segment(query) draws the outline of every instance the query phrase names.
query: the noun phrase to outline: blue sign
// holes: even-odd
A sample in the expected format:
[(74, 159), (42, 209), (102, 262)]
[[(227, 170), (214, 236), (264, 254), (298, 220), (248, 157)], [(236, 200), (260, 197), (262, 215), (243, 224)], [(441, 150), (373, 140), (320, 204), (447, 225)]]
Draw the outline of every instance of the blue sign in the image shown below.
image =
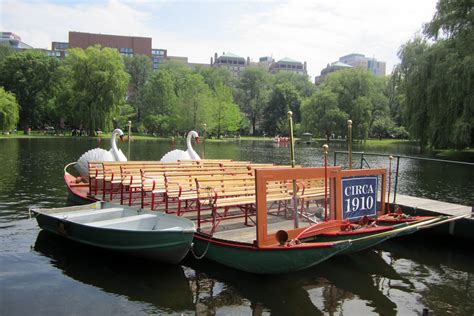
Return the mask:
[(365, 216), (372, 217), (376, 216), (378, 185), (378, 178), (373, 176), (369, 177), (355, 177), (342, 179), (342, 191), (343, 219), (351, 220), (360, 218)]

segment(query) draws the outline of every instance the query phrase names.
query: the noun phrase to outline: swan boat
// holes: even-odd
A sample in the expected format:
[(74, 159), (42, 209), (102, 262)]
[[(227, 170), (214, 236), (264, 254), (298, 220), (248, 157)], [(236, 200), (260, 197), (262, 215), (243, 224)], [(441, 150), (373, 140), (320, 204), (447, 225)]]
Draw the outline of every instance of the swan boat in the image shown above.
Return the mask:
[(123, 252), (134, 255), (154, 259), (162, 262), (174, 264), (179, 263), (186, 255), (190, 249), (195, 231), (195, 225), (188, 219), (160, 213), (135, 209), (125, 206), (102, 202), (97, 202), (86, 205), (59, 208), (41, 209), (32, 209), (40, 228), (78, 242), (106, 249)]
[[(227, 218), (231, 220), (228, 225), (224, 218), (233, 212), (229, 207), (216, 218), (219, 213), (217, 209), (212, 209), (213, 218), (202, 227), (200, 217), (205, 211), (204, 209), (188, 217), (197, 224), (197, 230), (195, 234), (191, 251), (196, 258), (205, 258), (236, 269), (257, 274), (271, 274), (286, 273), (306, 269), (332, 257), (332, 256), (356, 252), (374, 246), (388, 239), (412, 233), (426, 227), (430, 227), (454, 219), (443, 217), (419, 217), (410, 221), (402, 220), (384, 221), (382, 225), (372, 219), (363, 223), (344, 218), (343, 188), (338, 185), (330, 190), (332, 196), (327, 199), (331, 201), (330, 217), (323, 221), (310, 221), (298, 227), (291, 218), (269, 215), (273, 212), (269, 208), (271, 197), (266, 196), (266, 181), (291, 181), (291, 179), (325, 179), (325, 168), (278, 168), (276, 169), (256, 169), (255, 174), (255, 201), (251, 202), (251, 197), (240, 197), (248, 204), (240, 209), (245, 213), (245, 222), (237, 223), (239, 217)], [(385, 169), (343, 170), (339, 167), (329, 167), (327, 171), (331, 174), (329, 183), (340, 183), (345, 179), (360, 181), (359, 177), (381, 176), (382, 192), (385, 192)], [(76, 183), (74, 176), (67, 172), (66, 167), (64, 176), (70, 192), (77, 202), (89, 202), (93, 200), (88, 194), (87, 184)], [(383, 199), (377, 204), (379, 216), (383, 214), (385, 206)], [(369, 200), (369, 196), (353, 197)], [(278, 222), (274, 221), (276, 217), (280, 218)], [(248, 224), (247, 219), (254, 223)]]

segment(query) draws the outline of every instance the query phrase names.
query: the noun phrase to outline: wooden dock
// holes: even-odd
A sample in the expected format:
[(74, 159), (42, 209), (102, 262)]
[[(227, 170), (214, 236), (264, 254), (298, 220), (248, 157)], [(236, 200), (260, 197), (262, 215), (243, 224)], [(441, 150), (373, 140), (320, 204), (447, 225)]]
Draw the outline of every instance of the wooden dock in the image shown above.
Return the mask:
[(450, 203), (434, 200), (397, 194), (396, 199), (396, 204), (402, 207), (402, 209), (412, 210), (426, 212), (448, 215), (457, 216), (464, 215), (470, 215), (472, 210), (472, 206), (467, 206)]
[(439, 235), (445, 236), (449, 235), (455, 238), (464, 240), (470, 243), (474, 242), (474, 214), (472, 206), (467, 206), (450, 203), (434, 200), (403, 195), (397, 194), (395, 204), (400, 206), (406, 213), (413, 215), (433, 215), (440, 214), (454, 216), (460, 216), (465, 215), (466, 217), (444, 224), (435, 227), (427, 233), (433, 233)]

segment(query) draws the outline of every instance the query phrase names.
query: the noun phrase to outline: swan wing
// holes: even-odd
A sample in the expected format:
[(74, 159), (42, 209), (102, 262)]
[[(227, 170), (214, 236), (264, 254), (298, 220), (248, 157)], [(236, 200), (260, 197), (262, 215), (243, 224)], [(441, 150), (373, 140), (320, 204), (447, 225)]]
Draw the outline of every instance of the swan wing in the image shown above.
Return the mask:
[(179, 160), (192, 160), (192, 158), (190, 157), (188, 152), (182, 150), (176, 149), (169, 152), (162, 157), (160, 161), (163, 162), (175, 162)]
[(90, 150), (83, 154), (78, 160), (75, 166), (76, 170), (79, 172), (82, 177), (88, 179), (89, 172), (88, 167), (88, 162), (91, 161), (114, 161), (113, 156), (107, 151), (103, 149), (99, 148), (95, 148), (95, 149)]

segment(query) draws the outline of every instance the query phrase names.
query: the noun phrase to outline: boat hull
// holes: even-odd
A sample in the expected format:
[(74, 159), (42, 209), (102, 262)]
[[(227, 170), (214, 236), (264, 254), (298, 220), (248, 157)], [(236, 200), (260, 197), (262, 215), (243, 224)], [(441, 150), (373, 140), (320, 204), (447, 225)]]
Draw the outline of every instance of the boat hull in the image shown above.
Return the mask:
[(291, 247), (277, 247), (259, 248), (253, 245), (214, 239), (199, 233), (195, 233), (193, 251), (195, 256), (205, 258), (235, 269), (257, 274), (277, 274), (297, 271), (309, 268), (333, 256), (350, 246), (350, 242), (342, 242), (334, 244), (330, 243), (326, 245), (319, 244), (313, 246), (307, 243)]
[(128, 254), (139, 256), (174, 264), (178, 263), (185, 257), (189, 250), (192, 243), (193, 236), (193, 232), (171, 232), (149, 231), (132, 231), (113, 229), (97, 228), (79, 224), (41, 214), (37, 214), (36, 218), (40, 228), (80, 243), (111, 250), (124, 252)]

